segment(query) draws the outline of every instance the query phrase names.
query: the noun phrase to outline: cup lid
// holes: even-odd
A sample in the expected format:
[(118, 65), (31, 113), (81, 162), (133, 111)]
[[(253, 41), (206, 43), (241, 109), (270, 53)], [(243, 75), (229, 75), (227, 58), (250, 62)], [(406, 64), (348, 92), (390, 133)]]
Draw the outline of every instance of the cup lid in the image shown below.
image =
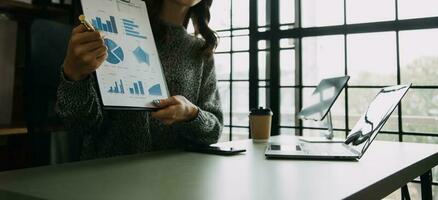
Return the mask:
[(251, 115), (273, 115), (273, 114), (270, 108), (266, 108), (260, 107), (259, 108), (255, 108), (251, 109), (250, 114)]

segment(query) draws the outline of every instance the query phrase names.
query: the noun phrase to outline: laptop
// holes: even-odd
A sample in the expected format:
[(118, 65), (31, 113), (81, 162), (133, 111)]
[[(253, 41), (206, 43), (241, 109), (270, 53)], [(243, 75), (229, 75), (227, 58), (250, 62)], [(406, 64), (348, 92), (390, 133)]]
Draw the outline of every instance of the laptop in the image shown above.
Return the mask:
[(344, 143), (313, 143), (299, 142), (295, 144), (283, 144), (269, 143), (264, 154), (268, 158), (310, 159), (323, 160), (359, 160), (364, 154), (370, 145), (384, 125), (403, 97), (404, 97), (411, 85), (401, 85), (382, 88), (370, 104), (365, 112), (348, 135)]

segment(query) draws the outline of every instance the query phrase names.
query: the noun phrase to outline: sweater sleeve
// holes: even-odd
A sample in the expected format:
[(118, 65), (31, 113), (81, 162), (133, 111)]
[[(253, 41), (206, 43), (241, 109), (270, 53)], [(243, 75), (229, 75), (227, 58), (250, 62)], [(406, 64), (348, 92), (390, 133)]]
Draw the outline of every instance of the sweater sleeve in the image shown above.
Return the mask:
[(62, 120), (67, 129), (82, 130), (88, 130), (98, 128), (102, 124), (103, 116), (99, 99), (94, 86), (95, 82), (92, 76), (88, 76), (86, 79), (78, 81), (73, 81), (67, 80), (62, 69), (61, 74), (60, 83), (58, 87), (57, 93), (56, 112)]
[(202, 78), (198, 101), (195, 103), (199, 110), (198, 115), (196, 118), (190, 121), (181, 123), (176, 125), (181, 132), (183, 137), (190, 143), (200, 144), (205, 145), (216, 143), (218, 140), (222, 131), (223, 125), (223, 113), (221, 107), (220, 97), (218, 91), (213, 58), (211, 58), (205, 63), (202, 75)]

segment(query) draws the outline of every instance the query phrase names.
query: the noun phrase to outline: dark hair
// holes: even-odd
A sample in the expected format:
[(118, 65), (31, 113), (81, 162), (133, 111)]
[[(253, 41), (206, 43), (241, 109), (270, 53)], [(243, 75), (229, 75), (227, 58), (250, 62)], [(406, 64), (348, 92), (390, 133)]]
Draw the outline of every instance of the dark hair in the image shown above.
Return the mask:
[[(218, 41), (216, 34), (213, 30), (209, 28), (208, 24), (210, 20), (210, 8), (213, 0), (202, 0), (197, 4), (190, 8), (183, 22), (183, 25), (186, 29), (191, 18), (195, 31), (195, 36), (201, 35), (205, 42), (198, 52), (200, 56), (211, 57), (217, 45)], [(163, 0), (146, 0), (147, 5), (155, 39), (159, 41), (170, 41), (168, 30), (162, 24), (159, 17), (162, 10), (163, 4)]]

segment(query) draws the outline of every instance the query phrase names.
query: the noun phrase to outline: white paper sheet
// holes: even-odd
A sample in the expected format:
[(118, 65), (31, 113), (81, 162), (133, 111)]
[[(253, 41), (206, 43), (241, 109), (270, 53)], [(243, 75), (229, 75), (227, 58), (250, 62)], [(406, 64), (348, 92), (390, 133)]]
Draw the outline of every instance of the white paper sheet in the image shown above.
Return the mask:
[(119, 107), (154, 108), (152, 100), (166, 98), (169, 96), (167, 87), (152, 32), (145, 3), (140, 0), (132, 0), (128, 1), (124, 0), (81, 0), (84, 14), (89, 22), (97, 29), (101, 31), (106, 35), (105, 42), (108, 48), (108, 57), (104, 63), (100, 66), (96, 72), (101, 96), (104, 106), (108, 107)]

